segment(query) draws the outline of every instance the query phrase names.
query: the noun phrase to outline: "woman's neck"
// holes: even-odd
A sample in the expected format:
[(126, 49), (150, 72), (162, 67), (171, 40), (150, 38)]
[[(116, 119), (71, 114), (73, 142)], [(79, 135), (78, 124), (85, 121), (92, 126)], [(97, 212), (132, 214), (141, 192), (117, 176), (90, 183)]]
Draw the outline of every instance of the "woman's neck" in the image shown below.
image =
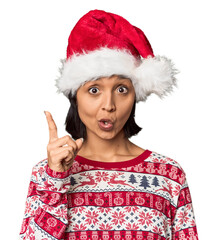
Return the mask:
[(135, 157), (142, 153), (145, 150), (132, 143), (128, 138), (124, 138), (123, 135), (118, 137), (114, 139), (103, 139), (98, 137), (94, 139), (87, 138), (84, 142), (81, 149), (80, 150), (77, 154), (86, 158), (98, 161), (112, 162), (121, 161), (128, 159), (132, 157)]

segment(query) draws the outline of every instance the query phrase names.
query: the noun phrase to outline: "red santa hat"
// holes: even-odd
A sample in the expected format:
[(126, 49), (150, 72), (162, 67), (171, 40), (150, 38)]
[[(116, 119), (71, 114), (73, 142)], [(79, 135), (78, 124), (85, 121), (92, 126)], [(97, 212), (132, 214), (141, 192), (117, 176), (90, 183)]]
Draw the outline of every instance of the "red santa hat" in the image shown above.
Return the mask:
[(151, 46), (147, 38), (142, 30), (132, 25), (125, 19), (118, 15), (100, 10), (91, 10), (79, 20), (72, 30), (68, 39), (67, 55), (66, 59), (61, 60), (62, 64), (60, 71), (61, 75), (56, 81), (57, 92), (62, 92), (66, 97), (71, 92), (72, 96), (75, 94), (77, 89), (87, 81), (95, 80), (101, 77), (108, 77), (114, 74), (121, 75), (131, 79), (136, 95), (136, 102), (143, 101), (152, 93), (157, 94), (161, 99), (166, 95), (173, 90), (173, 86), (177, 86), (175, 76), (178, 72), (171, 60), (164, 56), (155, 56)]

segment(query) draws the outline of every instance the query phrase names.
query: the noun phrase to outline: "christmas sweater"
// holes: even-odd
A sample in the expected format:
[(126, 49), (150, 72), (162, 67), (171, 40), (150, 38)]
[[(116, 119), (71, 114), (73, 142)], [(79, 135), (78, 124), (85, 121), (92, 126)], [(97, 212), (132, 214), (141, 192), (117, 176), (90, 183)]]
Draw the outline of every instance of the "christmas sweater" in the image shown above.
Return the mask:
[(178, 162), (168, 157), (153, 151), (145, 150), (142, 154), (132, 159), (119, 162), (102, 162), (88, 159), (78, 155), (75, 158), (72, 167), (65, 172), (56, 172), (49, 168), (46, 157), (33, 167), (26, 202), (24, 216), (20, 233), (18, 239), (33, 240), (53, 240), (60, 239), (71, 240), (82, 239), (86, 240), (94, 239), (98, 240), (111, 239), (124, 239), (173, 240), (177, 239), (181, 240), (198, 240), (198, 235), (195, 220), (191, 197), (185, 173)]

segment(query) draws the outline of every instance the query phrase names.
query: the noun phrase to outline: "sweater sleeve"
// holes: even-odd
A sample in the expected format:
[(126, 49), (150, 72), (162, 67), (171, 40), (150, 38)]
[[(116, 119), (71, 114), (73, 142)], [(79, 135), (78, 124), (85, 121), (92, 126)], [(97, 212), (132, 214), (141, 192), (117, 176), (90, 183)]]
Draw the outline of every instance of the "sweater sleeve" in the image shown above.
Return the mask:
[(49, 168), (46, 158), (34, 166), (32, 170), (31, 178), (28, 190), (27, 199), (26, 199), (24, 216), (19, 237), (19, 239), (32, 240), (41, 240), (45, 239), (47, 240), (64, 239), (64, 234), (68, 223), (67, 212), (68, 211), (67, 204), (67, 193), (70, 187), (70, 180), (71, 168), (65, 172), (56, 172)]
[(184, 175), (185, 177), (179, 193), (176, 210), (172, 220), (172, 231), (173, 235), (172, 239), (175, 240), (187, 239), (198, 240), (198, 236), (194, 213), (191, 196), (189, 188), (186, 177), (185, 173)]

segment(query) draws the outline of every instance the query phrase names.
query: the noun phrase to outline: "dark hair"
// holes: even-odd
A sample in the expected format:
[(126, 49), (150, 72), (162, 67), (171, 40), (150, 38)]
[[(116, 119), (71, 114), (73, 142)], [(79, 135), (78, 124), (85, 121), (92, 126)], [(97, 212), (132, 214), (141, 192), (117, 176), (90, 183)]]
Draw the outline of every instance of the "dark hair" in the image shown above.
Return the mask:
[[(87, 136), (86, 131), (86, 127), (80, 118), (77, 110), (76, 97), (76, 93), (73, 97), (70, 91), (68, 98), (70, 102), (70, 106), (65, 122), (65, 130), (71, 135), (73, 139), (77, 139), (83, 137), (85, 141)], [(130, 137), (138, 134), (142, 129), (142, 128), (137, 125), (135, 121), (135, 111), (136, 101), (134, 101), (134, 102), (131, 113), (128, 119), (123, 128), (124, 130), (125, 136), (126, 138), (130, 138)]]

